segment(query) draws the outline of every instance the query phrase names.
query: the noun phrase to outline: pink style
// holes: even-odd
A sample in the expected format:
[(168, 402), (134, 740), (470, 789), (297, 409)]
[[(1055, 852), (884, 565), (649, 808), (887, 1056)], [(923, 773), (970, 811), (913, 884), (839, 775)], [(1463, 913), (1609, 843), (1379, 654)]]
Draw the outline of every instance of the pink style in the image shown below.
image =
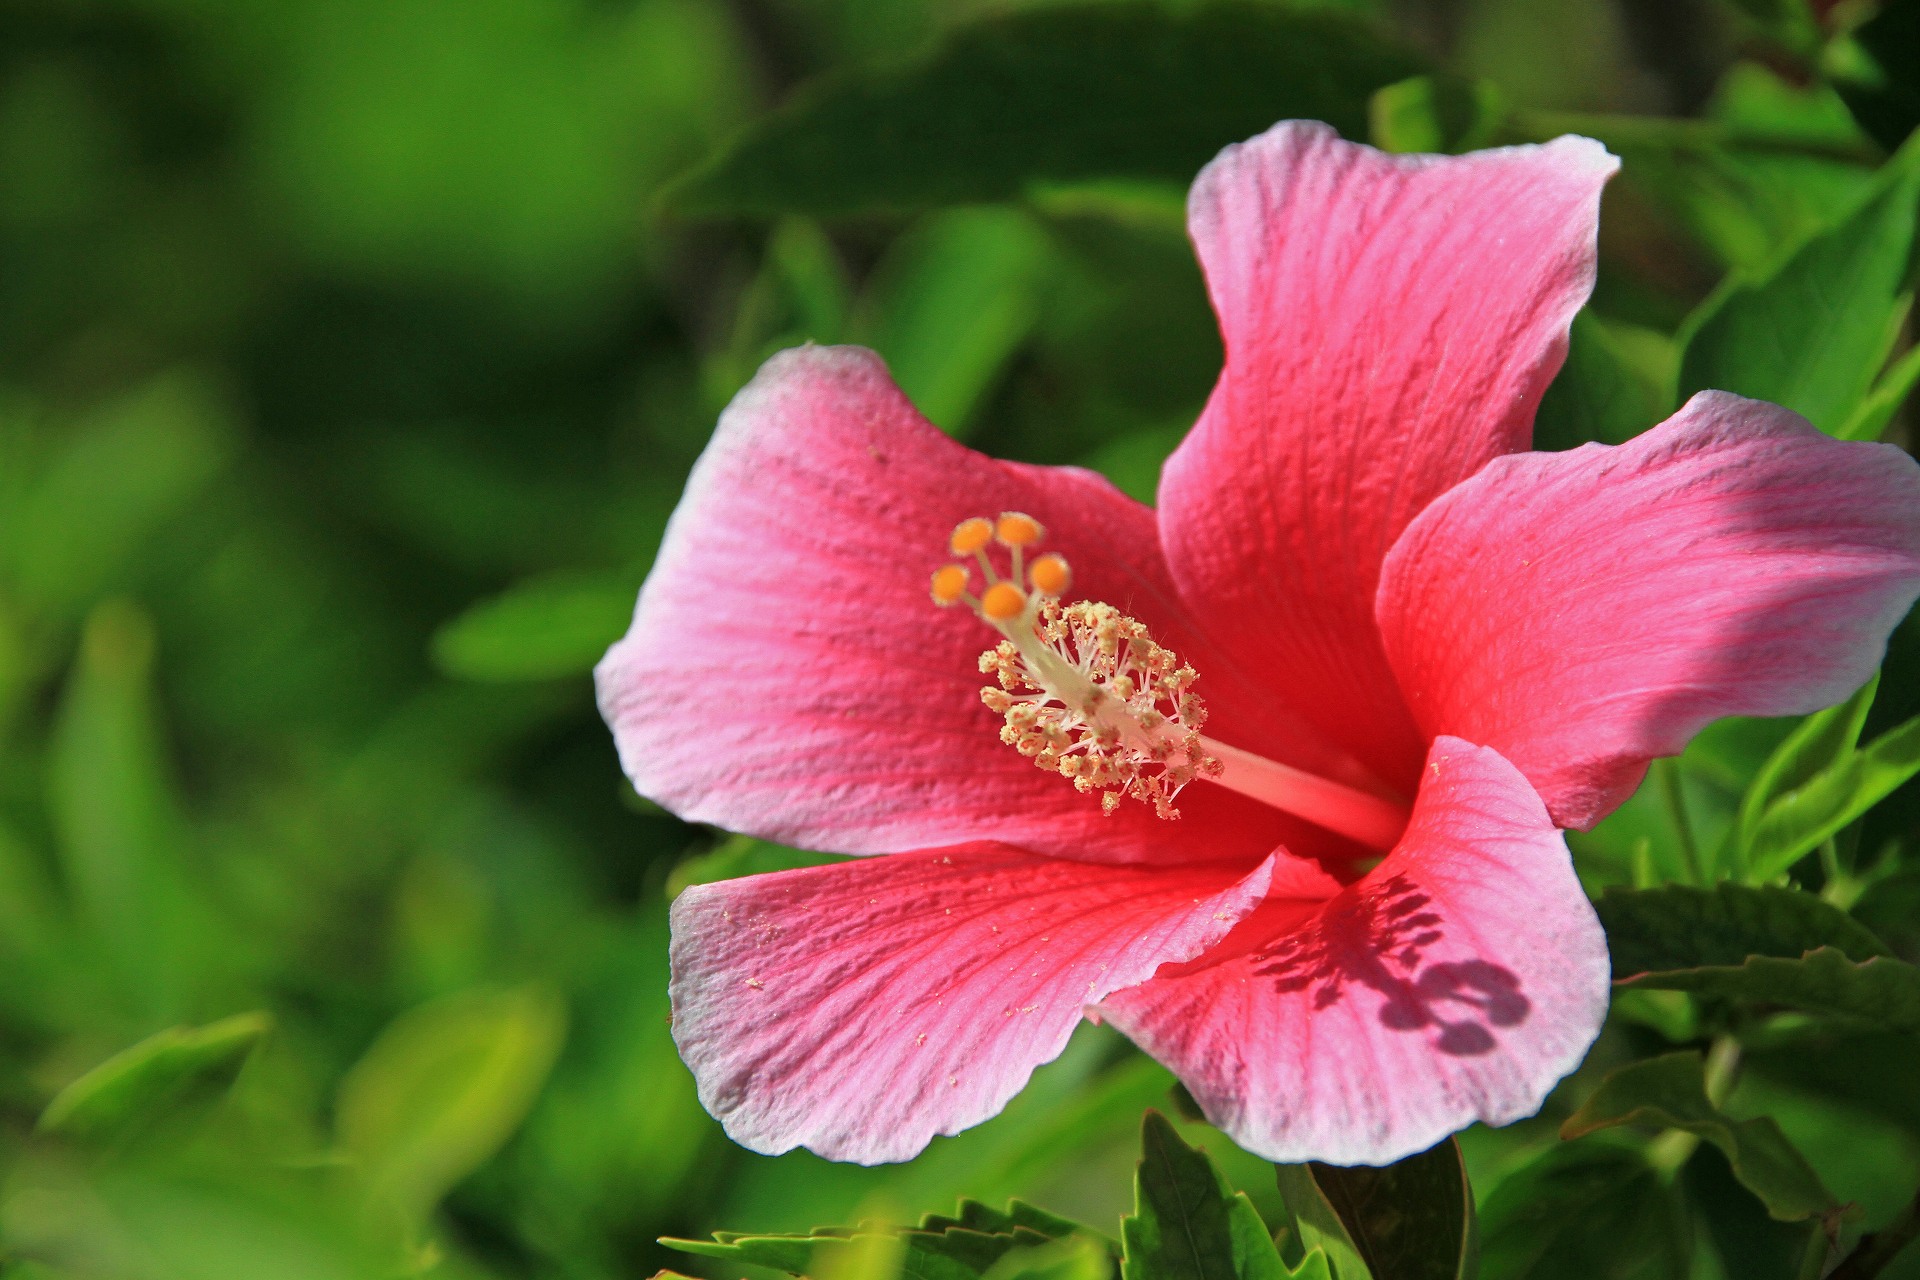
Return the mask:
[(690, 888), (672, 908), (674, 1035), (707, 1107), (743, 1146), (870, 1163), (901, 1160), (997, 1113), (1086, 1017), (1111, 1023), (1181, 1078), (1215, 1125), (1272, 1161), (1390, 1162), (1476, 1120), (1496, 1125), (1529, 1115), (1593, 1042), (1609, 1002), (1607, 949), (1559, 830), (1592, 826), (1712, 718), (1811, 712), (1866, 681), (1920, 586), (1920, 468), (1893, 446), (1835, 442), (1786, 409), (1710, 391), (1626, 446), (1528, 453), (1533, 415), (1593, 281), (1599, 193), (1618, 162), (1586, 138), (1446, 158), (1390, 156), (1292, 121), (1222, 153), (1193, 186), (1189, 222), (1225, 339), (1226, 366), (1198, 424), (1166, 465), (1155, 511), (1085, 471), (1002, 462), (963, 448), (924, 421), (867, 350), (809, 347), (776, 355), (729, 407), (689, 483), (628, 632), (597, 668), (599, 700), (636, 788), (683, 817), (810, 849), (884, 857)]

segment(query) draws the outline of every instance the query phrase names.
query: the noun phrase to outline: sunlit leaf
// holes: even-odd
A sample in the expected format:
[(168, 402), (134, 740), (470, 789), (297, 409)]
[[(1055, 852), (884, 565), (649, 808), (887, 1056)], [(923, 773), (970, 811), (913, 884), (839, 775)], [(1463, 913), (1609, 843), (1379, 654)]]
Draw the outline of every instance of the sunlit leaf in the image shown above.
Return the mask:
[(1569, 1280), (1600, 1276), (1626, 1280), (1665, 1280), (1689, 1274), (1690, 1242), (1680, 1206), (1639, 1152), (1590, 1141), (1551, 1148), (1505, 1177), (1483, 1203), (1481, 1217), (1481, 1273), (1491, 1280)]
[(1233, 1191), (1202, 1149), (1188, 1146), (1160, 1112), (1148, 1110), (1142, 1123), (1142, 1156), (1136, 1172), (1134, 1212), (1122, 1222), (1123, 1280), (1280, 1280), (1290, 1274), (1258, 1212), (1244, 1193)]
[(1535, 448), (1562, 451), (1590, 441), (1620, 445), (1666, 416), (1672, 347), (1654, 335), (1636, 334), (1637, 343), (1587, 310), (1574, 318), (1566, 361), (1544, 395), (1535, 420)]
[(463, 992), (413, 1010), (393, 1022), (342, 1081), (336, 1109), (338, 1142), (356, 1166), (372, 1200), (388, 1204), (413, 1221), (423, 1217), (453, 1185), (490, 1157), (520, 1124), (558, 1054), (564, 1030), (564, 1010), (552, 993), (528, 986), (512, 990)]
[(1454, 77), (1429, 75), (1410, 78), (1379, 89), (1369, 103), (1370, 131), (1374, 146), (1395, 153), (1455, 153), (1487, 146), (1500, 126), (1504, 106), (1497, 88), (1487, 81), (1466, 81)]
[(1388, 1277), (1375, 1277), (1332, 1203), (1328, 1200), (1307, 1164), (1274, 1166), (1277, 1186), (1281, 1196), (1285, 1219), (1283, 1236), (1284, 1257), (1302, 1273), (1309, 1272), (1314, 1265), (1324, 1266), (1333, 1280), (1392, 1280)]
[(539, 680), (586, 674), (625, 630), (633, 610), (637, 584), (634, 574), (593, 576), (568, 575), (530, 580), (474, 605), (444, 625), (433, 635), (432, 652), (436, 665), (449, 676), (480, 681)]
[(1706, 889), (1672, 884), (1643, 890), (1610, 888), (1594, 903), (1608, 938), (1614, 973), (1624, 979), (1635, 975), (1740, 964), (1752, 955), (1795, 959), (1820, 947), (1833, 947), (1859, 961), (1889, 954), (1884, 946), (1869, 930), (1813, 894), (1779, 887), (1753, 887), (1724, 882)]
[(1783, 872), (1862, 815), (1920, 771), (1920, 717), (1914, 717), (1850, 753), (1768, 804), (1746, 833), (1746, 863), (1749, 876), (1762, 881)]
[(1129, 2), (1104, 5), (1020, 9), (961, 28), (931, 54), (910, 64), (861, 72), (817, 85), (754, 126), (677, 188), (672, 206), (688, 214), (833, 214), (1003, 200), (1037, 182), (1125, 176), (1188, 179), (1221, 148), (1288, 118), (1327, 119), (1349, 137), (1365, 137), (1367, 102), (1373, 91), (1422, 70), (1415, 59), (1343, 16), (1232, 2), (1179, 8)]
[(1728, 834), (1728, 850), (1722, 862), (1731, 862), (1733, 871), (1743, 872), (1753, 852), (1752, 843), (1770, 807), (1826, 771), (1844, 764), (1854, 751), (1879, 687), (1878, 674), (1845, 702), (1804, 718), (1759, 768), (1745, 790), (1735, 824)]
[(131, 1133), (196, 1089), (217, 1088), (229, 1080), (273, 1022), (268, 1014), (255, 1012), (238, 1015), (198, 1028), (177, 1027), (162, 1031), (110, 1058), (61, 1090), (42, 1112), (38, 1127), (44, 1132), (94, 1141), (108, 1140)]
[(666, 1238), (662, 1243), (681, 1252), (804, 1275), (815, 1275), (850, 1265), (848, 1255), (886, 1241), (898, 1249), (898, 1274), (917, 1280), (1012, 1280), (1015, 1276), (1069, 1280), (1110, 1275), (1113, 1258), (1110, 1244), (1077, 1224), (1015, 1200), (1003, 1211), (965, 1200), (955, 1216), (929, 1215), (916, 1227), (889, 1227), (873, 1222), (854, 1227), (826, 1227), (801, 1235), (757, 1235), (719, 1231), (711, 1241)]
[(1616, 1125), (1645, 1124), (1684, 1130), (1714, 1144), (1726, 1154), (1738, 1179), (1764, 1201), (1771, 1215), (1781, 1221), (1799, 1220), (1834, 1211), (1840, 1206), (1770, 1118), (1734, 1121), (1713, 1105), (1706, 1092), (1701, 1055), (1690, 1050), (1630, 1064), (1611, 1073), (1582, 1107), (1561, 1126), (1562, 1137), (1574, 1138)]
[(1313, 1179), (1339, 1216), (1355, 1246), (1376, 1277), (1391, 1277), (1395, 1280), (1466, 1280), (1476, 1274), (1474, 1201), (1457, 1143), (1450, 1137), (1430, 1149), (1383, 1167), (1309, 1164)]
[(1800, 412), (1826, 431), (1839, 431), (1875, 382), (1910, 304), (1907, 275), (1920, 199), (1920, 143), (1896, 156), (1867, 200), (1828, 229), (1814, 236), (1771, 272), (1757, 278), (1733, 277), (1698, 309), (1683, 328), (1679, 399), (1703, 389), (1720, 389), (1780, 404)]

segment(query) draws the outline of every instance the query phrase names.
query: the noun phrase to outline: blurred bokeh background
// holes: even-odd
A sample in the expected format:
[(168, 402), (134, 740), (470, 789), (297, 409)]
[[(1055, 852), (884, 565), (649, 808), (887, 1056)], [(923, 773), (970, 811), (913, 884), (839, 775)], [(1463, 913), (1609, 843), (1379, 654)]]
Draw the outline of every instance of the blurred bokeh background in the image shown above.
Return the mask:
[[(909, 1214), (1017, 1193), (1106, 1227), (1125, 1202), (1140, 1107), (1164, 1102), (1168, 1078), (1108, 1034), (1087, 1029), (1001, 1119), (892, 1171), (737, 1150), (699, 1108), (667, 1033), (665, 908), (675, 888), (797, 856), (681, 823), (628, 791), (593, 703), (589, 667), (622, 627), (681, 484), (722, 406), (769, 352), (808, 339), (872, 344), (935, 422), (995, 454), (1099, 467), (1142, 498), (1211, 385), (1220, 346), (1180, 221), (1184, 180), (1217, 148), (1293, 112), (1403, 150), (1595, 133), (1628, 160), (1606, 203), (1602, 280), (1570, 370), (1606, 391), (1550, 398), (1543, 443), (1622, 438), (1658, 417), (1677, 372), (1673, 332), (1729, 272), (1760, 269), (1854, 207), (1912, 120), (1846, 32), (1875, 10), (1788, 0), (1376, 0), (1095, 5), (1072, 13), (951, 0), (0, 0), (0, 1276), (300, 1279), (402, 1274), (614, 1280), (675, 1264), (656, 1236)], [(1834, 1101), (1788, 1070), (1771, 1084), (1828, 1175), (1884, 1218), (1920, 1180), (1920, 1127), (1895, 1046), (1881, 1045), (1887, 1106)], [(1639, 801), (1580, 850), (1591, 881), (1647, 879), (1673, 806)], [(153, 1067), (102, 1082), (70, 1123), (42, 1122), (50, 1098), (113, 1054), (172, 1026)], [(1483, 1198), (1509, 1167), (1552, 1142), (1552, 1120), (1464, 1140)], [(1729, 809), (1740, 779), (1708, 751), (1672, 784), (1709, 813)], [(986, 96), (1017, 103), (1025, 138), (954, 148)], [(1704, 1229), (1691, 1247), (1698, 1275), (1744, 1272)], [(799, 90), (818, 112), (727, 142)], [(1702, 1202), (1741, 1195), (1709, 1151)], [(1233, 1176), (1269, 1196), (1272, 1175), (1249, 1160)], [(916, 100), (913, 66), (948, 77)], [(1771, 1227), (1736, 1205), (1739, 1232)]]

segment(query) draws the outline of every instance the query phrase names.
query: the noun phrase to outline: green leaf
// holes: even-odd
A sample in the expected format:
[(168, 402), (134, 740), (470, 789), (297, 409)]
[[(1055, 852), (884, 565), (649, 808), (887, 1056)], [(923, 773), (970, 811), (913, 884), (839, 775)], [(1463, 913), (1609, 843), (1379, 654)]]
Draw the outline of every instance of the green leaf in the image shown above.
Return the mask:
[(1878, 440), (1920, 382), (1920, 345), (1909, 349), (1890, 366), (1871, 392), (1859, 404), (1853, 413), (1833, 434), (1844, 440)]
[(1920, 718), (1915, 716), (1772, 801), (1748, 833), (1746, 862), (1751, 878), (1764, 880), (1782, 873), (1861, 816), (1920, 771)]
[(936, 215), (898, 241), (878, 269), (862, 339), (884, 357), (896, 382), (928, 419), (957, 435), (961, 435), (1038, 318), (1052, 250), (1044, 229), (1018, 210), (984, 208), (947, 211)]
[(431, 652), (437, 668), (455, 678), (489, 682), (541, 680), (586, 674), (626, 629), (633, 610), (637, 588), (632, 575), (563, 575), (529, 580), (471, 606), (434, 633)]
[(122, 1137), (140, 1128), (162, 1110), (174, 1106), (193, 1091), (223, 1089), (273, 1022), (264, 1011), (233, 1016), (199, 1028), (177, 1027), (164, 1030), (111, 1057), (62, 1089), (41, 1113), (40, 1131), (99, 1142)]
[(1611, 887), (1594, 903), (1607, 935), (1615, 974), (1622, 977), (1714, 966), (1735, 966), (1755, 955), (1795, 959), (1820, 947), (1833, 947), (1860, 961), (1890, 954), (1878, 938), (1839, 909), (1804, 891), (1767, 886), (1756, 887), (1724, 882), (1705, 889), (1676, 885), (1640, 890)]
[(1714, 1144), (1726, 1155), (1737, 1178), (1760, 1198), (1777, 1221), (1795, 1221), (1833, 1212), (1840, 1206), (1811, 1167), (1767, 1116), (1739, 1122), (1723, 1114), (1709, 1099), (1704, 1081), (1704, 1061), (1698, 1052), (1684, 1051), (1630, 1064), (1609, 1074), (1592, 1096), (1561, 1126), (1562, 1137), (1571, 1139), (1617, 1125), (1640, 1124), (1683, 1130)]
[(1142, 1127), (1142, 1157), (1137, 1168), (1134, 1212), (1122, 1221), (1122, 1280), (1277, 1280), (1290, 1275), (1260, 1215), (1244, 1193), (1233, 1191), (1202, 1149), (1187, 1146), (1171, 1123), (1157, 1110), (1146, 1111)]
[(395, 1020), (342, 1081), (337, 1104), (337, 1137), (342, 1148), (356, 1163), (371, 1200), (389, 1205), (409, 1221), (421, 1221), (448, 1189), (487, 1160), (516, 1129), (538, 1093), (559, 1050), (564, 1032), (564, 1010), (557, 998), (540, 987), (463, 992), (414, 1009)]
[(1674, 354), (1670, 344), (1659, 335), (1610, 325), (1589, 311), (1581, 311), (1572, 322), (1567, 360), (1542, 399), (1535, 425), (1536, 448), (1561, 451), (1591, 441), (1620, 445), (1666, 416)]
[(1482, 1204), (1480, 1266), (1489, 1280), (1570, 1280), (1574, 1277), (1607, 1277), (1611, 1280), (1664, 1280), (1689, 1274), (1690, 1245), (1679, 1205), (1638, 1151), (1596, 1141), (1556, 1146), (1503, 1178)]
[(1920, 1030), (1920, 968), (1883, 955), (1857, 963), (1835, 947), (1822, 947), (1796, 959), (1752, 955), (1742, 963), (1639, 974), (1621, 981), (1630, 987), (1685, 991), (1757, 1005), (1783, 1007), (1817, 1015), (1854, 1019), (1880, 1030)]
[(1720, 863), (1744, 876), (1752, 853), (1752, 841), (1770, 806), (1830, 768), (1845, 761), (1855, 749), (1880, 684), (1878, 673), (1859, 690), (1840, 705), (1806, 716), (1760, 766), (1745, 789), (1736, 819), (1729, 831)]
[(1394, 153), (1455, 153), (1487, 146), (1500, 126), (1505, 107), (1497, 87), (1486, 81), (1469, 81), (1450, 76), (1422, 75), (1378, 89), (1368, 106), (1373, 145)]
[(1002, 1212), (973, 1201), (963, 1201), (955, 1216), (928, 1215), (913, 1229), (866, 1222), (858, 1227), (822, 1227), (803, 1235), (755, 1235), (717, 1231), (711, 1241), (664, 1238), (662, 1244), (681, 1252), (806, 1276), (850, 1269), (851, 1255), (872, 1248), (876, 1242), (898, 1246), (898, 1274), (911, 1280), (1012, 1280), (1016, 1276), (1049, 1277), (1053, 1280), (1077, 1280), (1091, 1272), (1093, 1280), (1111, 1274), (1113, 1245), (1083, 1226), (1016, 1200)]
[(1305, 13), (1238, 1), (1179, 8), (1125, 0), (1114, 4), (1023, 9), (964, 26), (921, 60), (820, 82), (751, 128), (677, 187), (669, 206), (692, 215), (842, 214), (997, 201), (1017, 196), (1033, 183), (1107, 177), (1156, 177), (1187, 181), (1222, 148), (1288, 118), (1326, 119), (1348, 137), (1366, 136), (1368, 100), (1375, 90), (1423, 70), (1412, 55), (1384, 43), (1365, 26), (1335, 14)]
[(1835, 77), (1837, 89), (1864, 130), (1889, 150), (1899, 147), (1920, 125), (1920, 0), (1884, 0), (1873, 17), (1854, 31), (1848, 44), (1853, 55)]
[(1375, 1276), (1404, 1280), (1464, 1280), (1476, 1272), (1474, 1202), (1457, 1142), (1451, 1136), (1430, 1149), (1383, 1167), (1338, 1167), (1315, 1162), (1308, 1164), (1314, 1180), (1337, 1213), (1359, 1252)]
[(189, 374), (165, 375), (91, 413), (29, 479), (19, 498), (0, 511), (0, 571), (11, 578), (23, 604), (62, 617), (75, 616), (103, 593), (127, 587), (132, 564), (150, 545), (165, 520), (179, 513), (227, 463), (232, 451), (231, 409), (213, 389)]
[(1710, 387), (1777, 403), (1802, 413), (1823, 430), (1836, 431), (1849, 421), (1882, 367), (1908, 309), (1907, 272), (1920, 200), (1920, 143), (1894, 157), (1862, 206), (1812, 238), (1761, 278), (1732, 277), (1693, 314), (1682, 328), (1683, 355), (1679, 380), (1680, 399)]
[(1340, 1217), (1306, 1165), (1274, 1165), (1276, 1181), (1287, 1220), (1283, 1241), (1286, 1247), (1285, 1257), (1294, 1262), (1297, 1276), (1305, 1273), (1315, 1257), (1321, 1257), (1334, 1280), (1373, 1280), (1373, 1274)]

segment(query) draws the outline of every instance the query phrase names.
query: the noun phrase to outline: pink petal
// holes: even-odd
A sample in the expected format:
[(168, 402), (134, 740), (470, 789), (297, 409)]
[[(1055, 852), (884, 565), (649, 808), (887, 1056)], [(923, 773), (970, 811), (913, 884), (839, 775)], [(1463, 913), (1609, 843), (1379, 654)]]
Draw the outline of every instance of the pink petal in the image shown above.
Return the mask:
[(706, 1107), (741, 1145), (772, 1155), (802, 1145), (827, 1158), (873, 1164), (911, 1159), (936, 1135), (957, 1133), (998, 1113), (1038, 1066), (1058, 1056), (1088, 1004), (1149, 976), (1163, 962), (1191, 958), (1225, 934), (1265, 894), (1271, 869), (1212, 865), (1150, 870), (1043, 859), (995, 846), (972, 846), (771, 874), (689, 888), (672, 906), (673, 1033)]
[(1609, 970), (1604, 935), (1574, 874), (1561, 836), (1521, 774), (1494, 752), (1452, 738), (1435, 743), (1408, 830), (1396, 850), (1362, 880), (1324, 901), (1271, 898), (1211, 953), (1106, 999), (1096, 1010), (1179, 1076), (1213, 1122), (1249, 1151), (1279, 1162), (1386, 1163), (1415, 1152), (1476, 1120), (1498, 1125), (1532, 1114), (1558, 1079), (1577, 1065), (1597, 1033), (1608, 1004)]
[(1718, 392), (1703, 392), (1673, 418), (1623, 446), (1505, 457), (1437, 501), (1410, 526), (1387, 560), (1378, 602), (1381, 633), (1409, 703), (1424, 731), (1460, 735), (1496, 748), (1529, 778), (1561, 826), (1589, 827), (1632, 792), (1651, 757), (1676, 754), (1705, 723), (1722, 716), (1803, 714), (1838, 701), (1865, 681), (1883, 656), (1886, 638), (1920, 591), (1920, 467), (1894, 446), (1833, 441), (1786, 409)]
[(1528, 447), (1535, 407), (1564, 356), (1570, 319), (1592, 289), (1600, 187), (1618, 165), (1599, 143), (1579, 138), (1453, 157), (1395, 156), (1341, 141), (1328, 126), (1289, 121), (1223, 153), (1199, 177), (1190, 196), (1190, 224), (1224, 335), (1227, 366), (1198, 425), (1166, 465), (1160, 491), (1161, 528), (1176, 581), (1201, 622), (1218, 626), (1235, 658), (1273, 684), (1291, 705), (1394, 785), (1412, 786), (1425, 746), (1398, 700), (1374, 628), (1373, 601), (1381, 560), (1401, 530), (1430, 501), (1495, 456)]
[(681, 816), (804, 847), (847, 853), (879, 853), (992, 839), (1043, 853), (1099, 860), (1258, 858), (1300, 828), (1271, 810), (1211, 786), (1192, 786), (1181, 799), (1183, 822), (1162, 821), (1136, 801), (1106, 819), (1098, 802), (999, 742), (1000, 721), (981, 704), (978, 656), (1000, 638), (962, 606), (941, 610), (929, 600), (928, 576), (945, 560), (951, 530), (963, 518), (1022, 509), (1049, 527), (1046, 548), (1064, 552), (1074, 569), (1074, 594), (1111, 602), (1147, 623), (1159, 639), (1201, 670), (1215, 730), (1252, 750), (1299, 757), (1308, 739), (1252, 685), (1243, 685), (1186, 629), (1160, 553), (1153, 513), (1087, 471), (1002, 463), (962, 447), (928, 424), (896, 388), (878, 357), (864, 349), (810, 347), (777, 354), (726, 411), (673, 519), (627, 636), (611, 649), (595, 673), (601, 707), (635, 787)]

